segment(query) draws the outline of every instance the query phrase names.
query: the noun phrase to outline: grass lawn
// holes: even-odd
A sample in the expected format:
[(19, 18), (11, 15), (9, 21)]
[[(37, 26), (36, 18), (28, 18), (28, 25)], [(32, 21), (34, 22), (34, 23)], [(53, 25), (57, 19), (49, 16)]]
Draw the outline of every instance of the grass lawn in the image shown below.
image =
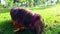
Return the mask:
[[(56, 4), (58, 5), (52, 7), (46, 8), (41, 8), (37, 7), (29, 8), (36, 13), (40, 14), (40, 16), (41, 14), (44, 19), (45, 26), (45, 30), (44, 30), (43, 34), (60, 34), (60, 16), (57, 15), (60, 15), (60, 4)], [(12, 31), (14, 30), (14, 26), (12, 24), (11, 18), (9, 13), (10, 11), (10, 9), (6, 9), (5, 7), (5, 9), (3, 8), (1, 9), (0, 10), (0, 34), (16, 34)], [(32, 34), (34, 33), (28, 30), (26, 30), (22, 32), (19, 33), (22, 34)]]

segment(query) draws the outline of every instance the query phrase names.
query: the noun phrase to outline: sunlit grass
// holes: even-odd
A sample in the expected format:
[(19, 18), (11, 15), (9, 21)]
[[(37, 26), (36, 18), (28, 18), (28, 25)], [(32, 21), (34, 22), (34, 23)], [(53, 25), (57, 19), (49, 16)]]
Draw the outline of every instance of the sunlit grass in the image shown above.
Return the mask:
[[(56, 16), (60, 14), (60, 4), (57, 5), (50, 8), (40, 8), (40, 7), (36, 7), (35, 8), (33, 7), (33, 8), (30, 8), (34, 12), (41, 15), (44, 18), (45, 27), (46, 27), (45, 31), (43, 32), (43, 34), (57, 34), (60, 33), (60, 16)], [(11, 21), (11, 17), (10, 17), (10, 9), (0, 9), (0, 34), (14, 34), (13, 30), (14, 30), (14, 27), (13, 28), (12, 21)], [(55, 20), (59, 22), (56, 25)], [(27, 34), (27, 32), (24, 31), (23, 34), (26, 33)], [(50, 26), (52, 30), (50, 30)], [(47, 26), (47, 27), (46, 26)], [(32, 33), (32, 32), (31, 33)]]

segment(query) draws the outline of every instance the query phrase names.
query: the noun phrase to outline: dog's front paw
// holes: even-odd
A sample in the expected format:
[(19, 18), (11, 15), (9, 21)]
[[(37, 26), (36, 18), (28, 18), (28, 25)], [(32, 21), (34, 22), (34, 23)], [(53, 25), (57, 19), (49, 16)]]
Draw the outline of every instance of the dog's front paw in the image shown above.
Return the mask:
[(16, 32), (20, 30), (18, 27), (16, 30), (13, 31)]

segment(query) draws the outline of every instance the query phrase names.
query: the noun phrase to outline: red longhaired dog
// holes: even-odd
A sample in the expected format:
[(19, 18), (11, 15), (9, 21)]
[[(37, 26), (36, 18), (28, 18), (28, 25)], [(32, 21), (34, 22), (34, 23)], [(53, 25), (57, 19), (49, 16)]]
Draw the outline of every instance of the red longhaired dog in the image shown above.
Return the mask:
[(10, 12), (11, 17), (13, 22), (14, 27), (15, 25), (16, 30), (13, 31), (16, 32), (20, 30), (30, 28), (34, 30), (35, 32), (35, 34), (42, 34), (42, 33), (44, 29), (44, 21), (42, 17), (41, 16), (41, 15), (34, 13), (32, 11), (22, 8), (12, 8)]

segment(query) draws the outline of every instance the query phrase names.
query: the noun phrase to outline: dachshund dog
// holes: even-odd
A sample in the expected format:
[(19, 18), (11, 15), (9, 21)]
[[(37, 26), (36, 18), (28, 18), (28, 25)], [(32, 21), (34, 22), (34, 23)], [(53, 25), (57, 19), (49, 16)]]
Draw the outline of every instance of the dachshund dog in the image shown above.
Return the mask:
[(13, 31), (16, 32), (20, 30), (26, 29), (30, 29), (29, 28), (34, 30), (35, 34), (42, 34), (42, 33), (44, 29), (44, 20), (41, 16), (41, 15), (35, 13), (30, 10), (23, 8), (12, 8), (10, 12), (10, 13), (14, 27), (17, 29)]

